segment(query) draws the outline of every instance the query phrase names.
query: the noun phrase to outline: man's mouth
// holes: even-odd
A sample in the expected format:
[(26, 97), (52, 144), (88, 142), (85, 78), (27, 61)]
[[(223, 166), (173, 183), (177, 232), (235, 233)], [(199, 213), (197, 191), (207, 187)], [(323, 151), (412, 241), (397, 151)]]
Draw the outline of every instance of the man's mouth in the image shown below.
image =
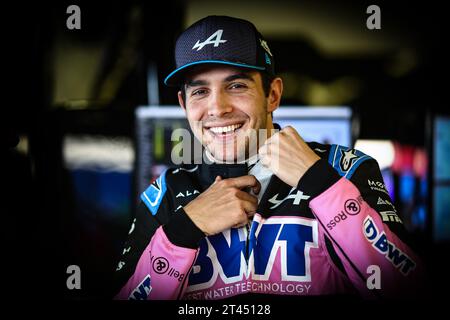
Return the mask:
[(209, 130), (213, 132), (215, 134), (221, 134), (223, 135), (228, 134), (234, 132), (240, 128), (241, 128), (243, 124), (231, 124), (233, 125), (224, 126), (220, 126), (210, 127)]
[(231, 124), (223, 123), (225, 124), (211, 125), (205, 126), (204, 128), (208, 131), (215, 137), (223, 139), (226, 138), (232, 138), (244, 125), (244, 123), (229, 123)]

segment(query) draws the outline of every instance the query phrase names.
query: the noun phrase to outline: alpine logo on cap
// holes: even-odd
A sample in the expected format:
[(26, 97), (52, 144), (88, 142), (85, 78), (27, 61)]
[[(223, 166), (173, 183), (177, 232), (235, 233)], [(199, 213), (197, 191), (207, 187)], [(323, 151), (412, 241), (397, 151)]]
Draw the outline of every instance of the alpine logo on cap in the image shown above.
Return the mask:
[(192, 48), (192, 50), (197, 49), (197, 51), (201, 50), (204, 46), (210, 44), (214, 44), (214, 47), (217, 47), (221, 44), (219, 43), (224, 43), (228, 41), (226, 40), (222, 40), (223, 29), (219, 29), (214, 33), (207, 39), (203, 42), (199, 42), (201, 41), (199, 39)]

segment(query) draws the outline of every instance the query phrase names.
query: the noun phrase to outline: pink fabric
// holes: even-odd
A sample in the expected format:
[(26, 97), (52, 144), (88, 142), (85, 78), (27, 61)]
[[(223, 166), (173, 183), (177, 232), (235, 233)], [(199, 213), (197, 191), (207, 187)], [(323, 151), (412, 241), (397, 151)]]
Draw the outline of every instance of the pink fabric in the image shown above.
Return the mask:
[[(372, 296), (376, 290), (367, 289), (366, 279), (373, 273), (368, 273), (367, 268), (372, 265), (378, 266), (380, 269), (382, 296), (394, 296), (399, 292), (405, 292), (405, 288), (414, 287), (419, 280), (421, 273), (421, 264), (418, 257), (413, 253), (411, 249), (384, 225), (378, 213), (369, 206), (362, 198), (357, 188), (345, 178), (341, 178), (338, 182), (310, 202), (310, 207), (333, 241), (334, 246), (343, 263), (346, 270), (354, 286), (366, 297)], [(393, 251), (399, 255), (407, 255), (403, 260), (397, 259), (397, 265), (391, 260)], [(345, 214), (346, 218), (340, 221), (334, 226), (328, 224), (338, 216)], [(415, 267), (410, 267), (413, 262)]]
[(116, 297), (116, 299), (128, 299), (149, 275), (150, 277), (150, 288), (146, 289), (150, 291), (146, 299), (172, 300), (177, 299), (179, 294), (184, 290), (187, 284), (187, 278), (191, 267), (196, 258), (197, 250), (175, 246), (169, 241), (161, 227), (159, 227), (146, 249), (144, 251), (139, 260), (134, 273)]
[(242, 269), (241, 276), (237, 279), (230, 280), (225, 278), (223, 274), (218, 273), (211, 283), (188, 287), (184, 299), (191, 299), (207, 300), (212, 299), (221, 299), (245, 293), (277, 294), (278, 295), (321, 295), (343, 293), (347, 293), (353, 291), (345, 277), (334, 265), (324, 249), (325, 247), (323, 235), (316, 220), (301, 217), (285, 216), (273, 216), (267, 219), (262, 218), (259, 214), (255, 214), (254, 220), (260, 223), (260, 225), (270, 223), (292, 224), (294, 223), (311, 225), (314, 229), (317, 236), (316, 240), (305, 253), (308, 261), (307, 266), (310, 270), (306, 279), (287, 280), (282, 278), (283, 271), (282, 266), (286, 261), (286, 257), (282, 257), (282, 252), (281, 243), (278, 243), (278, 249), (276, 249), (276, 254), (273, 260), (269, 261), (268, 265), (272, 267), (266, 279), (264, 276), (253, 274), (253, 261), (251, 256), (249, 260), (249, 269), (244, 260), (242, 263)]
[[(254, 235), (258, 239), (259, 230), (271, 224), (276, 225), (279, 229), (272, 247), (265, 275), (255, 275), (254, 259), (255, 247), (247, 263), (244, 256), (241, 252), (239, 275), (232, 278), (226, 278), (217, 256), (222, 253), (216, 252), (208, 239), (207, 256), (213, 267), (213, 276), (205, 282), (188, 286), (188, 278), (190, 271), (194, 274), (200, 271), (195, 263), (199, 250), (178, 247), (170, 243), (160, 226), (139, 260), (135, 272), (117, 296), (118, 299), (141, 298), (154, 299), (221, 299), (249, 292), (284, 295), (322, 295), (354, 292), (356, 288), (363, 296), (370, 297), (377, 295), (386, 296), (395, 296), (399, 290), (414, 286), (420, 272), (421, 264), (410, 248), (406, 245), (382, 223), (380, 216), (362, 198), (357, 188), (348, 180), (342, 178), (320, 195), (310, 201), (310, 206), (317, 219), (291, 216), (287, 211), (285, 216), (272, 216), (266, 219), (257, 213), (254, 217), (254, 226), (258, 226)], [(280, 238), (281, 230), (292, 225), (307, 226), (312, 233), (313, 240), (308, 242), (303, 252), (293, 252), (289, 254), (305, 254), (306, 275), (301, 277), (287, 275), (286, 268), (289, 257), (286, 249), (287, 241)], [(325, 245), (325, 234), (331, 239), (336, 252), (343, 263), (348, 279), (332, 262)], [(376, 266), (380, 268), (381, 290), (368, 290), (367, 279), (373, 274), (368, 272), (368, 266)], [(337, 222), (333, 225), (329, 223), (337, 216)]]

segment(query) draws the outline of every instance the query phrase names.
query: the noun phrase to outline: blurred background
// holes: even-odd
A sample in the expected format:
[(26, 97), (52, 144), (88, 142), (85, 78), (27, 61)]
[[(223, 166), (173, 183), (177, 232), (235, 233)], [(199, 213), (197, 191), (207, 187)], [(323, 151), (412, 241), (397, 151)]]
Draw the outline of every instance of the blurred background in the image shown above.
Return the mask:
[[(109, 299), (112, 274), (115, 269), (134, 214), (139, 192), (170, 163), (171, 129), (187, 126), (182, 117), (168, 115), (177, 103), (176, 89), (163, 86), (162, 80), (174, 68), (173, 51), (176, 38), (183, 29), (202, 17), (213, 14), (235, 16), (252, 21), (266, 38), (275, 57), (276, 71), (283, 78), (285, 88), (279, 120), (283, 123), (294, 123), (305, 138), (355, 146), (378, 160), (383, 173), (384, 181), (398, 214), (414, 238), (415, 245), (430, 269), (430, 285), (443, 288), (447, 285), (442, 258), (448, 254), (450, 230), (450, 119), (446, 96), (447, 49), (445, 43), (448, 37), (442, 8), (436, 4), (414, 4), (404, 1), (388, 4), (378, 3), (381, 10), (381, 30), (369, 30), (366, 26), (368, 2), (304, 1), (205, 1), (201, 0), (152, 2), (148, 1), (64, 1), (22, 5), (18, 3), (5, 6), (3, 50), (6, 54), (3, 93), (1, 123), (2, 153), (6, 162), (2, 167), (3, 196), (2, 211), (6, 272), (21, 275), (11, 280), (14, 293), (21, 294), (32, 287), (50, 298), (79, 299)], [(79, 265), (82, 272), (82, 290), (66, 290), (66, 267), (73, 264)], [(68, 30), (66, 8), (74, 3), (81, 8), (81, 29)]]

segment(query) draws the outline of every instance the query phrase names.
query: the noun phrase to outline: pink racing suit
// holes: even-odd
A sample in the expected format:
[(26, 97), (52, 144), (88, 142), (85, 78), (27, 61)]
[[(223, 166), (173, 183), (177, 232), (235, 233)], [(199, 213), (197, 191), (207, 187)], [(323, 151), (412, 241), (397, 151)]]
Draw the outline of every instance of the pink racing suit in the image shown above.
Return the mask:
[(247, 227), (233, 228), (206, 238), (184, 212), (183, 207), (208, 187), (220, 170), (225, 170), (222, 176), (242, 175), (248, 173), (232, 173), (239, 169), (203, 164), (168, 169), (141, 195), (142, 203), (132, 227), (117, 268), (116, 299), (220, 299), (246, 294), (291, 295), (306, 296), (353, 294), (366, 298), (389, 297), (403, 297), (415, 294), (421, 283), (422, 268), (420, 260), (410, 247), (403, 224), (386, 190), (378, 165), (375, 160), (357, 150), (340, 146), (309, 143), (310, 147), (321, 157), (300, 180), (296, 188), (290, 187), (274, 175), (270, 177), (259, 202), (257, 213)]

